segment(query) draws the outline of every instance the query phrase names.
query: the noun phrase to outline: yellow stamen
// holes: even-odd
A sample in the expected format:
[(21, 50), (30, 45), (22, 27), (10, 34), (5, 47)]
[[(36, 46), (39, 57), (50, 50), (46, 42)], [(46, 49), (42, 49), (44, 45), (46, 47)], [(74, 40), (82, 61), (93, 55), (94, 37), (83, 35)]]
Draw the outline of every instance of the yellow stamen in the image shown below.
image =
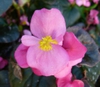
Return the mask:
[(40, 49), (44, 51), (48, 51), (52, 49), (52, 45), (50, 44), (57, 44), (59, 43), (55, 40), (51, 38), (53, 37), (49, 36), (45, 36), (47, 37), (42, 38), (39, 43), (40, 47)]

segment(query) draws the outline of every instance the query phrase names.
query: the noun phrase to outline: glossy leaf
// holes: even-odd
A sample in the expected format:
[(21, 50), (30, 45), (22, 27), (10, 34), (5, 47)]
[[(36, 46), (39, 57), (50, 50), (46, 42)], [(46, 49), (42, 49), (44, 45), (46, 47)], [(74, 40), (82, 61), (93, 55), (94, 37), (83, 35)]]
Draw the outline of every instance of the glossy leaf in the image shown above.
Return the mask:
[(13, 60), (12, 58), (10, 61), (9, 68), (9, 73), (10, 71), (9, 76), (9, 78), (11, 86), (12, 87), (56, 87), (56, 80), (53, 76), (47, 77), (42, 76), (40, 77), (35, 75), (30, 68), (25, 69), (21, 69), (22, 77), (23, 77), (22, 80), (19, 79), (15, 76), (14, 71), (14, 65), (16, 64)]
[(80, 41), (87, 47), (87, 51), (85, 57), (83, 59), (81, 64), (84, 65), (92, 67), (93, 66), (97, 64), (100, 60), (100, 56), (99, 52), (98, 47), (94, 41), (86, 31), (80, 28), (81, 27), (73, 26), (75, 27), (71, 27), (67, 29), (69, 32), (73, 32)]
[(0, 17), (12, 4), (12, 0), (0, 0)]
[(100, 74), (100, 64), (99, 62), (96, 66), (92, 67), (87, 67), (87, 73), (86, 77), (87, 75), (87, 81), (90, 83), (88, 84), (92, 86), (93, 87), (94, 87), (95, 84)]
[(7, 25), (5, 26), (1, 25), (3, 26), (0, 26), (0, 43), (9, 43), (17, 40), (19, 36), (18, 27), (16, 25), (8, 26)]
[(10, 87), (8, 76), (8, 71), (4, 70), (3, 70), (1, 71), (0, 72), (0, 87)]

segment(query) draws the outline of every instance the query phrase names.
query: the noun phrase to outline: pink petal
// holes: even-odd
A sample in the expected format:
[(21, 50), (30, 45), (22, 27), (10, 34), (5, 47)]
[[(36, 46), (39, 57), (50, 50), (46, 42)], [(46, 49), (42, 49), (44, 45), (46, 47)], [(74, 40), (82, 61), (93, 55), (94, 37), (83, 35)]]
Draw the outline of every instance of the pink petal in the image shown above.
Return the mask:
[(83, 3), (83, 1), (81, 0), (76, 0), (76, 4), (79, 6), (81, 6)]
[(33, 36), (27, 35), (23, 35), (21, 39), (23, 45), (28, 46), (32, 46), (36, 44), (38, 44), (39, 40), (39, 39)]
[(9, 62), (1, 57), (0, 58), (0, 69), (3, 69), (8, 63)]
[(56, 78), (62, 78), (69, 74), (70, 73), (71, 73), (72, 66), (69, 64), (67, 66), (56, 74), (55, 75)]
[(24, 15), (20, 17), (21, 24), (24, 25), (28, 25), (29, 27), (29, 24), (28, 19), (26, 15)]
[(90, 5), (90, 2), (88, 0), (84, 2), (86, 3), (82, 4), (87, 7), (91, 6)]
[(94, 23), (92, 24), (99, 24), (99, 20), (97, 16), (94, 18)]
[(99, 12), (96, 10), (92, 9), (90, 12), (90, 16), (93, 18), (97, 16)]
[(72, 4), (76, 1), (73, 0), (67, 0)]
[[(70, 73), (63, 78), (57, 79), (57, 87), (72, 87), (70, 85), (71, 77), (72, 79), (72, 74)], [(68, 85), (68, 83), (69, 83), (69, 84)]]
[(61, 47), (57, 45), (53, 45), (53, 49), (49, 51), (44, 51), (40, 49), (38, 45), (36, 45), (31, 47), (30, 47), (27, 54), (27, 59), (28, 65), (32, 68), (36, 68), (40, 73), (41, 71), (42, 75), (48, 76), (53, 75), (57, 73), (62, 70), (66, 65), (67, 67), (67, 65), (69, 58), (65, 50)]
[(76, 80), (72, 81), (71, 78), (72, 78), (72, 74), (70, 72), (70, 74), (63, 78), (57, 80), (57, 87), (84, 87), (84, 83), (80, 80)]
[(73, 86), (71, 87), (84, 87), (84, 83), (80, 80), (74, 80), (72, 84)]
[(73, 61), (77, 59), (83, 58), (87, 50), (85, 46), (78, 40), (72, 32), (66, 32), (65, 36), (64, 37), (63, 47), (64, 47), (69, 55), (70, 59), (70, 61)]
[(76, 65), (82, 61), (82, 58), (77, 58), (79, 59), (68, 61), (70, 62), (70, 66), (72, 66)]
[(26, 55), (27, 53), (28, 47), (23, 45), (24, 44), (20, 44), (16, 50), (14, 55), (17, 62), (19, 66), (23, 68), (27, 68), (28, 66), (26, 59)]
[(36, 75), (41, 76), (42, 74), (40, 71), (35, 68), (32, 68), (32, 70)]
[(94, 3), (97, 4), (99, 3), (99, 0), (93, 0)]
[(31, 36), (32, 35), (30, 31), (26, 29), (22, 32), (26, 35), (30, 35)]
[(33, 15), (31, 21), (30, 27), (33, 34), (34, 35), (40, 38), (43, 37), (50, 35), (51, 36), (54, 38), (55, 38), (63, 34), (63, 36), (66, 30), (66, 27), (64, 18), (59, 10), (55, 8), (50, 9), (50, 10), (44, 8), (40, 10), (36, 10)]

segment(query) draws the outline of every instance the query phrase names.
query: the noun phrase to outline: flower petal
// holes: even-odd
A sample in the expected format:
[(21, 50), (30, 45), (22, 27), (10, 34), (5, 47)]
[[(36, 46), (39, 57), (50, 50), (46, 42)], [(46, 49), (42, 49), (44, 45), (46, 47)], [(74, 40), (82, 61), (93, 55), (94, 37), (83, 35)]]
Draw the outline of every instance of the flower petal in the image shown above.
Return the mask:
[[(70, 85), (70, 82), (72, 77), (72, 74), (70, 73), (63, 78), (57, 79), (57, 87), (71, 87)], [(73, 86), (72, 87), (73, 87)]]
[(91, 10), (90, 11), (90, 15), (92, 18), (96, 17), (99, 13), (99, 11), (93, 9)]
[(71, 87), (84, 87), (84, 83), (80, 80), (74, 80), (72, 84), (73, 86)]
[(72, 66), (76, 65), (82, 61), (82, 58), (77, 58), (79, 59), (68, 61), (70, 62), (70, 66)]
[(26, 35), (30, 35), (31, 36), (32, 35), (30, 31), (26, 29), (22, 32)]
[(76, 4), (79, 6), (81, 6), (83, 3), (83, 1), (81, 0), (76, 0)]
[(90, 2), (87, 0), (88, 1), (84, 1), (83, 5), (87, 7), (91, 6), (90, 5)]
[(40, 71), (35, 68), (32, 68), (32, 70), (36, 75), (41, 76), (42, 74)]
[(56, 74), (55, 75), (56, 78), (62, 78), (69, 74), (70, 73), (71, 73), (72, 66), (69, 64), (67, 66)]
[(67, 66), (67, 65), (69, 58), (69, 57), (64, 49), (58, 45), (53, 45), (53, 49), (49, 51), (44, 51), (40, 49), (38, 45), (37, 45), (30, 47), (27, 53), (27, 60), (28, 64), (31, 68), (35, 68), (41, 72), (42, 74), (43, 75), (48, 76), (53, 75), (60, 71), (66, 66)]
[(39, 39), (33, 36), (27, 35), (23, 35), (21, 39), (23, 45), (28, 46), (32, 46), (38, 43), (39, 41)]
[(51, 38), (55, 38), (62, 34), (64, 35), (65, 31), (66, 31), (66, 27), (64, 18), (59, 10), (55, 8), (53, 8), (50, 10), (44, 8), (40, 10), (36, 10), (33, 15), (31, 20), (30, 27), (33, 34), (34, 35), (40, 38), (43, 37), (48, 36), (49, 35), (53, 37)]
[(97, 16), (94, 18), (94, 20), (93, 24), (99, 24), (99, 20)]
[(60, 79), (57, 79), (57, 87), (84, 87), (84, 83), (80, 80), (76, 80), (72, 81), (71, 78), (72, 80), (72, 74), (71, 73), (69, 74), (65, 77)]
[(73, 61), (77, 59), (83, 58), (87, 50), (85, 46), (78, 40), (72, 32), (66, 32), (65, 36), (64, 37), (63, 47), (64, 47), (69, 55), (70, 59), (70, 61)]
[(0, 69), (3, 69), (8, 63), (9, 62), (1, 57), (0, 58)]
[(17, 62), (19, 66), (23, 68), (27, 68), (28, 66), (26, 59), (26, 55), (27, 53), (28, 47), (23, 45), (24, 44), (20, 44), (16, 50), (14, 55)]

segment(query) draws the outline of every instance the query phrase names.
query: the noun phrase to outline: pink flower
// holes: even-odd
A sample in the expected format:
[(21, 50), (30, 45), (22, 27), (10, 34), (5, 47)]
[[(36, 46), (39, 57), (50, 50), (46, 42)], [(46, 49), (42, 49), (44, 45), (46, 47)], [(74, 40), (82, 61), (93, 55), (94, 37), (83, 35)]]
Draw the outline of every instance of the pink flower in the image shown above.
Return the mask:
[(99, 0), (93, 0), (94, 3), (98, 4)]
[(1, 57), (0, 58), (0, 69), (3, 69), (8, 63), (9, 62)]
[(88, 7), (90, 6), (90, 4), (89, 0), (76, 0), (76, 4), (79, 6), (83, 6), (81, 5)]
[(60, 45), (63, 39), (63, 35), (65, 34), (66, 30), (65, 21), (60, 11), (56, 9), (46, 10), (48, 9), (44, 9), (40, 10), (36, 10), (32, 17), (30, 26), (31, 30), (31, 31), (34, 36), (27, 35), (23, 35), (22, 39), (22, 43), (17, 49), (15, 53), (15, 57), (18, 63), (22, 68), (31, 67), (36, 74), (41, 75), (49, 76), (50, 75), (54, 75), (60, 71), (61, 71), (63, 67), (67, 66), (69, 58), (68, 54), (66, 52), (61, 45)]
[(70, 74), (63, 78), (58, 79), (57, 82), (57, 87), (84, 87), (84, 83), (80, 80), (72, 80), (72, 74), (70, 72)]
[(72, 5), (75, 1), (76, 0), (68, 0)]
[[(74, 35), (70, 33), (66, 33), (65, 35), (66, 30), (65, 20), (64, 19), (61, 13), (58, 9), (53, 8), (50, 10), (48, 10), (44, 8), (45, 9), (37, 10), (35, 11), (32, 17), (30, 27), (31, 31), (34, 36), (27, 35), (23, 35), (21, 39), (22, 42), (16, 50), (15, 53), (15, 58), (20, 67), (24, 68), (31, 67), (34, 73), (38, 75), (42, 75), (47, 76), (53, 75), (58, 78), (61, 78), (65, 76), (70, 73), (71, 69), (71, 67), (77, 63), (79, 63), (82, 58), (84, 55), (86, 51), (85, 47), (83, 45), (79, 45), (79, 42)], [(79, 57), (78, 54), (76, 52), (78, 52), (75, 47), (77, 47), (77, 49), (80, 49), (76, 46), (70, 46), (75, 44), (71, 43), (72, 42), (76, 42), (75, 45), (78, 44), (79, 46), (79, 47), (83, 49), (79, 55)], [(67, 48), (65, 45), (67, 45), (68, 44), (64, 44), (64, 45), (64, 49), (62, 46), (63, 42), (63, 38), (65, 41), (64, 43), (67, 43), (72, 44), (67, 46), (69, 47), (69, 49), (73, 47), (74, 48), (69, 51), (68, 53), (66, 49)], [(79, 58), (73, 57), (75, 55), (71, 54), (72, 52), (73, 54), (73, 51), (76, 53)], [(66, 40), (67, 38), (66, 34), (67, 35), (69, 35), (68, 39), (72, 38), (71, 39), (71, 40)], [(73, 63), (74, 64), (70, 64), (69, 61), (70, 59)], [(72, 41), (73, 39), (75, 41)], [(69, 58), (72, 57), (71, 59)], [(76, 61), (79, 60), (78, 62)], [(75, 59), (72, 59), (73, 58)]]
[(96, 10), (91, 10), (90, 13), (87, 18), (87, 23), (90, 24), (95, 24), (93, 25), (98, 24), (99, 24), (99, 21), (98, 16), (97, 16), (99, 12)]
[(29, 24), (28, 19), (26, 15), (24, 15), (20, 17), (21, 24), (24, 25), (28, 25), (29, 27)]

